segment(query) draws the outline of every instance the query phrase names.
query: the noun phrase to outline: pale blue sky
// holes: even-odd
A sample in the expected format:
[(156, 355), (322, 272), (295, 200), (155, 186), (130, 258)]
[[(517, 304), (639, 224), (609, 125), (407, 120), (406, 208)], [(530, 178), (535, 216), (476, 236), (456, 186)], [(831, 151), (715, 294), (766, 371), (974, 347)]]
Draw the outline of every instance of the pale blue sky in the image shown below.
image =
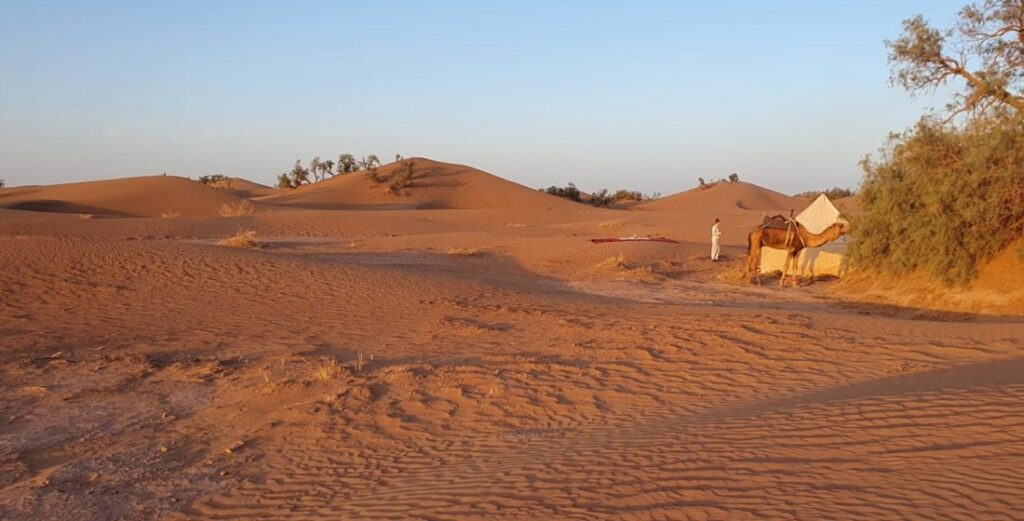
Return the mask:
[(722, 177), (736, 171), (742, 178), (786, 192), (859, 183), (858, 159), (880, 146), (887, 132), (910, 126), (927, 107), (944, 105), (942, 98), (916, 98), (889, 86), (884, 39), (898, 36), (901, 20), (917, 13), (945, 26), (965, 1), (648, 1), (594, 2), (377, 1), (373, 2), (257, 1), (0, 1), (0, 176), (12, 186), (168, 172), (188, 176), (222, 173), (268, 183), (298, 158), (334, 158), (340, 153), (421, 156), (472, 165), (533, 187), (574, 182), (583, 189), (626, 188), (669, 193), (694, 186), (697, 177)]

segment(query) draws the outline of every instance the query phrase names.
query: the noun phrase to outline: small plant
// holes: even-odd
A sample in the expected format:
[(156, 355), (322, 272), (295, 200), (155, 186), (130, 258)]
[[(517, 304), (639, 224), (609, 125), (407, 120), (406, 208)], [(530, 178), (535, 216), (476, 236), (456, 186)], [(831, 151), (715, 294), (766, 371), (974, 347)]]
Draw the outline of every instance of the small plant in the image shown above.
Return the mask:
[(257, 248), (262, 247), (260, 243), (256, 241), (256, 232), (253, 230), (240, 230), (230, 237), (217, 242), (218, 245), (239, 248)]
[(94, 217), (93, 214), (83, 213), (78, 214), (78, 215), (80, 219), (85, 220), (91, 219)]
[(215, 174), (211, 175), (207, 175), (198, 177), (199, 182), (207, 186), (213, 186), (226, 188), (230, 188), (231, 180), (227, 176), (220, 174)]
[(391, 173), (389, 180), (389, 190), (396, 193), (400, 190), (412, 184), (414, 173), (414, 166), (412, 161), (405, 161), (399, 168)]
[(320, 364), (314, 371), (313, 378), (321, 382), (326, 383), (335, 379), (341, 370), (337, 360), (332, 357), (322, 359)]
[(731, 173), (728, 177), (729, 182), (731, 183), (735, 183), (739, 182), (739, 177), (737, 173)]
[(219, 210), (219, 215), (223, 217), (227, 217), (244, 216), (253, 213), (254, 207), (250, 201), (246, 200), (242, 200), (232, 203), (226, 203), (221, 206)]
[(0, 179), (0, 188), (3, 188), (5, 185), (5, 181), (4, 179)]
[(164, 218), (176, 218), (180, 216), (179, 212), (169, 210), (162, 213), (161, 212), (161, 217)]
[[(353, 366), (355, 373), (361, 373), (365, 367), (367, 360), (362, 351), (357, 352), (357, 358)], [(368, 358), (372, 361), (372, 355)]]

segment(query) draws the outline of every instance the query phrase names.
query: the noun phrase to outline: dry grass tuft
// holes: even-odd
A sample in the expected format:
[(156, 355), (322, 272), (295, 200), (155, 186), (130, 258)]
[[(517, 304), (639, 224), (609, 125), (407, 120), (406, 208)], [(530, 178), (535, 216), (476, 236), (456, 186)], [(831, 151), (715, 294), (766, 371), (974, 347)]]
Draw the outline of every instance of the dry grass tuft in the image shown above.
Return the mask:
[(313, 376), (315, 380), (325, 383), (332, 381), (337, 377), (341, 370), (341, 368), (335, 358), (323, 358), (320, 364), (314, 371)]
[(614, 228), (621, 227), (623, 223), (619, 221), (605, 221), (607, 222), (602, 222), (599, 224), (599, 228)]
[(82, 213), (78, 214), (79, 218), (83, 220), (93, 219), (95, 215), (91, 214), (85, 213)]
[(221, 206), (219, 210), (219, 215), (223, 217), (228, 217), (243, 216), (252, 214), (254, 210), (253, 204), (247, 200), (243, 200), (233, 203), (226, 203)]
[(449, 248), (446, 253), (449, 255), (462, 256), (476, 256), (482, 254), (479, 249), (473, 248)]
[(162, 213), (161, 212), (161, 217), (164, 218), (176, 218), (180, 216), (179, 212), (175, 211), (171, 211), (169, 210)]
[(255, 240), (256, 234), (255, 230), (240, 230), (232, 236), (217, 242), (218, 245), (239, 248), (259, 248), (263, 246)]

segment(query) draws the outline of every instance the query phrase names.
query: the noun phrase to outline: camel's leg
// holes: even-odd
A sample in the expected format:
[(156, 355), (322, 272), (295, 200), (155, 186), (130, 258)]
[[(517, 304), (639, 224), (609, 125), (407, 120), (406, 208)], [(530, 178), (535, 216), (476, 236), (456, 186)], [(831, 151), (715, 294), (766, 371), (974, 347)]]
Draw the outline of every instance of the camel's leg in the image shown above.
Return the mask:
[(752, 269), (756, 283), (760, 286), (761, 285), (760, 274), (760, 266), (762, 246), (759, 239), (753, 244), (752, 259), (750, 269)]
[(784, 287), (786, 276), (790, 266), (791, 258), (790, 252), (787, 250), (785, 259), (780, 280), (779, 287)]

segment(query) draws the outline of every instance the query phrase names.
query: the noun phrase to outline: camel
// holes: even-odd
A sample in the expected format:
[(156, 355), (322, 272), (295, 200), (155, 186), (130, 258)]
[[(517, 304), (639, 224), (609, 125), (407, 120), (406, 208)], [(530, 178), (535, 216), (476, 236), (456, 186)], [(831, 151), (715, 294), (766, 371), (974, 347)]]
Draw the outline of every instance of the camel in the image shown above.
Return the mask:
[[(761, 252), (762, 247), (769, 247), (787, 251), (780, 281), (780, 287), (784, 286), (786, 277), (791, 265), (795, 266), (800, 253), (805, 248), (812, 248), (821, 246), (837, 239), (849, 231), (849, 223), (844, 218), (829, 226), (819, 234), (810, 233), (802, 224), (794, 220), (788, 220), (780, 215), (773, 218), (766, 218), (764, 223), (748, 234), (748, 259), (745, 274), (748, 278), (752, 271), (758, 284), (761, 284), (759, 275)], [(770, 226), (769, 221), (776, 221), (776, 226)], [(797, 277), (794, 273), (793, 280), (796, 287)], [(780, 228), (777, 223), (780, 219), (783, 224)]]

